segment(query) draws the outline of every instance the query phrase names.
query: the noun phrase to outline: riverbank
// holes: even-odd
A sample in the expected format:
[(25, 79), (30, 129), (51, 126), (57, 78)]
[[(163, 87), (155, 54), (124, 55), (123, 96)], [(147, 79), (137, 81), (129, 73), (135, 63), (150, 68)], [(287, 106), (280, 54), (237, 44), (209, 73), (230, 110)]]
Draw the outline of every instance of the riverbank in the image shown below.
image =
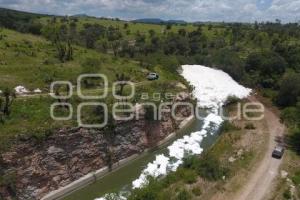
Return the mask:
[[(129, 163), (135, 160), (144, 156), (150, 151), (154, 149), (159, 148), (163, 146), (168, 142), (176, 137), (177, 133), (178, 132), (172, 132), (174, 133), (169, 134), (166, 138), (157, 143), (157, 145), (151, 148), (146, 149), (143, 153), (139, 154), (135, 154), (118, 162), (114, 164), (113, 163), (112, 170), (114, 171), (110, 171), (108, 167), (105, 167), (99, 170), (90, 173), (76, 181), (66, 186), (54, 191), (49, 193), (49, 194), (42, 198), (42, 200), (50, 200), (61, 199), (78, 190), (102, 178), (112, 172), (116, 171), (125, 166)], [(194, 118), (194, 116), (190, 116), (181, 122), (179, 126), (179, 129), (183, 129), (193, 122)]]
[[(152, 182), (147, 187), (133, 192), (133, 194), (129, 199), (140, 199), (145, 196), (149, 195), (153, 195), (158, 199), (163, 199), (166, 197), (176, 197), (184, 195), (189, 199), (202, 199), (221, 200), (233, 198), (237, 191), (241, 189), (251, 174), (253, 167), (254, 169), (265, 154), (265, 145), (268, 144), (268, 131), (265, 119), (260, 121), (253, 122), (242, 119), (238, 120), (236, 119), (229, 122), (225, 122), (221, 129), (222, 133), (213, 146), (207, 149), (199, 156), (195, 156), (181, 167), (175, 172), (170, 174), (164, 179)], [(229, 116), (236, 116), (237, 108), (234, 103), (227, 108)], [(248, 101), (245, 100), (240, 103), (244, 104)]]

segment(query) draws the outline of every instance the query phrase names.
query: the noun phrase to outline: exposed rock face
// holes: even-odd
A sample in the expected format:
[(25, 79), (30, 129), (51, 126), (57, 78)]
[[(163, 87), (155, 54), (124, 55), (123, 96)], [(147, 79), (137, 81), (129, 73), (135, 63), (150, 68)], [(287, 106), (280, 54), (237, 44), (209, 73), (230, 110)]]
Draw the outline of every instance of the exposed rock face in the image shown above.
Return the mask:
[[(16, 193), (17, 199), (27, 200), (30, 199), (39, 199), (49, 192), (55, 190), (72, 182), (91, 172), (99, 169), (107, 165), (107, 150), (108, 142), (104, 134), (103, 130), (75, 128), (73, 129), (63, 129), (54, 134), (41, 143), (37, 143), (32, 139), (28, 139), (17, 144), (8, 152), (2, 154), (2, 162), (6, 170), (14, 170), (16, 173)], [(118, 122), (116, 130), (116, 136), (112, 147), (115, 156), (113, 162), (123, 159), (134, 154), (143, 152), (149, 145), (146, 131), (147, 127), (147, 123), (142, 116), (139, 121), (133, 120), (134, 121)], [(157, 125), (156, 129), (158, 137), (158, 141), (174, 131), (174, 126), (169, 113), (165, 114), (162, 121)], [(0, 198), (9, 199), (12, 195), (9, 188), (0, 187)], [(178, 112), (183, 116), (190, 116), (190, 111), (186, 108), (180, 108)]]

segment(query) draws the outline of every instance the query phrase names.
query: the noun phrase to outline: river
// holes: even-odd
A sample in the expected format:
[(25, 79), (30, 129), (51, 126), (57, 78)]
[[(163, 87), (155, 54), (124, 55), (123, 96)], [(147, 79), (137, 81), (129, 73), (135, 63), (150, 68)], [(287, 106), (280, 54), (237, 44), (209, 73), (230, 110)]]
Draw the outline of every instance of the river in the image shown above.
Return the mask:
[[(75, 192), (64, 198), (64, 200), (94, 200), (95, 198), (103, 196), (105, 194), (115, 192), (123, 191), (127, 191), (131, 189), (132, 185), (132, 181), (136, 180), (139, 176), (142, 171), (148, 163), (153, 161), (157, 155), (167, 153), (168, 150), (167, 147), (168, 146), (177, 139), (182, 137), (183, 135), (187, 135), (193, 132), (201, 130), (203, 125), (203, 121), (201, 120), (195, 119), (191, 124), (181, 130), (177, 132), (177, 137), (171, 140), (160, 148), (151, 151), (121, 168), (107, 175), (101, 179), (92, 184), (91, 184), (86, 187)], [(211, 146), (215, 142), (218, 137), (218, 132), (213, 134), (208, 134), (201, 143), (201, 148), (206, 149)]]
[[(207, 108), (207, 115), (203, 120), (197, 119), (191, 124), (177, 133), (177, 137), (164, 146), (152, 151), (114, 172), (109, 174), (96, 182), (88, 186), (69, 195), (65, 200), (92, 200), (100, 197), (108, 193), (124, 191), (130, 191), (132, 187), (143, 187), (147, 182), (146, 176), (150, 175), (155, 177), (159, 177), (167, 173), (168, 168), (172, 167), (176, 170), (178, 166), (184, 156), (184, 152), (189, 152), (189, 154), (201, 154), (202, 150), (209, 148), (215, 142), (219, 135), (219, 127), (223, 121), (222, 117), (218, 114), (218, 109), (222, 108), (229, 96), (230, 97), (245, 98), (251, 93), (251, 89), (246, 88), (240, 85), (227, 74), (222, 71), (199, 65), (183, 65), (182, 76), (195, 87), (193, 94), (197, 98), (199, 107), (203, 108)], [(170, 161), (176, 157), (178, 162)], [(206, 112), (203, 109), (201, 111)]]

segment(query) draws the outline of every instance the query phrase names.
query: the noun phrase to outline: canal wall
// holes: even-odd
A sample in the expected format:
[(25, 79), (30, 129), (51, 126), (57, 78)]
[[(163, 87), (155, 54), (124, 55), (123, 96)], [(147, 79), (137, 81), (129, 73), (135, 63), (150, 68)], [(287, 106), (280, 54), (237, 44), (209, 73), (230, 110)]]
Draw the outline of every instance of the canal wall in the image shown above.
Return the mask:
[[(61, 199), (76, 191), (81, 189), (90, 184), (91, 184), (107, 175), (111, 172), (108, 167), (104, 167), (94, 172), (92, 172), (75, 181), (71, 183), (66, 186), (62, 187), (57, 190), (51, 192), (42, 198), (42, 200), (56, 200)], [(119, 161), (112, 166), (112, 170), (115, 171), (119, 169), (128, 164), (134, 160), (139, 158), (145, 155), (154, 148), (156, 148), (160, 147), (164, 145), (176, 137), (177, 133), (173, 132), (173, 133), (169, 134), (166, 138), (160, 141), (155, 147), (148, 149), (147, 149), (141, 154), (135, 154), (129, 157)], [(194, 120), (194, 116), (190, 116), (180, 123), (179, 128), (180, 129), (186, 128)]]

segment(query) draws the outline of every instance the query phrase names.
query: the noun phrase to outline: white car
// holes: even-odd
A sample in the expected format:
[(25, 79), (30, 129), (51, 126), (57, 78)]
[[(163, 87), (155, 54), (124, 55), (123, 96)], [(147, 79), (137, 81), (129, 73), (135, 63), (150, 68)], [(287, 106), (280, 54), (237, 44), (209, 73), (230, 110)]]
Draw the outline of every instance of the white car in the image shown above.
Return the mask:
[(159, 75), (156, 73), (149, 73), (147, 77), (148, 80), (155, 80), (159, 79)]

